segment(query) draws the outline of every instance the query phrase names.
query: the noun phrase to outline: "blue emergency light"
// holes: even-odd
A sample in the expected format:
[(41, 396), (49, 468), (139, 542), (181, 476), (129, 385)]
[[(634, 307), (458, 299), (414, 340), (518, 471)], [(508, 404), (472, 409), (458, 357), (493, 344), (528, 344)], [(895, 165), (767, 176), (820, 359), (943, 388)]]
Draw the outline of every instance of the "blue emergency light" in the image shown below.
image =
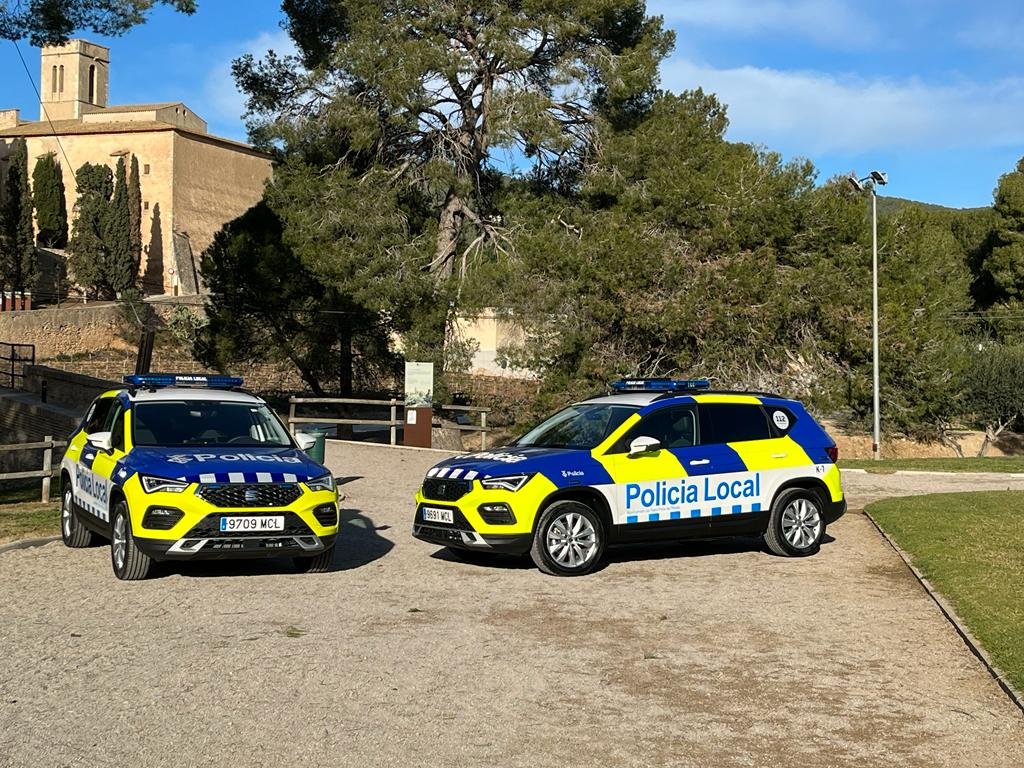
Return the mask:
[(130, 387), (150, 389), (164, 387), (203, 387), (213, 389), (234, 389), (242, 386), (243, 382), (242, 378), (222, 375), (186, 374), (153, 373), (151, 374), (132, 374), (123, 376), (123, 382)]
[(664, 378), (649, 378), (647, 379), (621, 379), (612, 383), (611, 388), (618, 392), (680, 392), (710, 389), (710, 381), (706, 379), (676, 380)]

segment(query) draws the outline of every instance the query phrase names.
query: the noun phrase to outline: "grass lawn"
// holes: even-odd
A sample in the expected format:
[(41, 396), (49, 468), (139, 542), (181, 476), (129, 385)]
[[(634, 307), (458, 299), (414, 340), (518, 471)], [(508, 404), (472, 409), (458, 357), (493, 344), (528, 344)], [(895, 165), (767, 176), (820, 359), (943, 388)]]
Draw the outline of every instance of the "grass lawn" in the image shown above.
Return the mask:
[(7, 504), (0, 506), (0, 544), (19, 539), (40, 537), (59, 534), (59, 504), (54, 501), (47, 504), (33, 503)]
[(1004, 457), (934, 458), (908, 459), (889, 459), (878, 461), (867, 459), (840, 459), (839, 465), (841, 469), (863, 469), (884, 473), (899, 470), (910, 470), (956, 472), (1024, 473), (1024, 457)]
[(981, 492), (935, 495), (885, 500), (871, 504), (865, 509), (911, 557), (914, 564), (948, 600), (997, 665), (1019, 690), (1024, 690), (1024, 601), (1020, 598), (1024, 587), (1024, 492)]

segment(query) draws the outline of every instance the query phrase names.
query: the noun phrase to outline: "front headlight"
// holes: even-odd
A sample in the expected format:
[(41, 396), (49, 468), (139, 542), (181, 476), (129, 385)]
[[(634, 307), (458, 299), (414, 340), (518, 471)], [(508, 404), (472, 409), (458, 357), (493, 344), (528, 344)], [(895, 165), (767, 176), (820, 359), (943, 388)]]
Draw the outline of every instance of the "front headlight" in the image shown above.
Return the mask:
[(310, 491), (331, 491), (335, 489), (335, 484), (333, 476), (331, 474), (327, 474), (320, 477), (306, 481), (306, 485)]
[(508, 476), (493, 478), (488, 478), (480, 480), (481, 485), (484, 489), (491, 490), (505, 490), (515, 492), (521, 489), (530, 479), (531, 475), (522, 474), (520, 475)]
[(176, 493), (180, 493), (187, 489), (189, 483), (181, 480), (145, 475), (140, 475), (141, 482), (143, 489), (147, 493), (163, 492)]

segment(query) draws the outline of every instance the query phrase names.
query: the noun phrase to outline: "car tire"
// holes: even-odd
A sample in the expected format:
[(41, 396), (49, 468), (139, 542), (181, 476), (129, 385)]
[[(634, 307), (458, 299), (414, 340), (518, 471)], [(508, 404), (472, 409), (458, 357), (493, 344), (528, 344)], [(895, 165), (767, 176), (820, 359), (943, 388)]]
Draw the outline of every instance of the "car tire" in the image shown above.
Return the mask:
[(119, 500), (115, 506), (111, 520), (111, 561), (114, 572), (118, 579), (127, 581), (144, 580), (148, 575), (153, 560), (138, 548), (132, 532), (128, 506), (124, 500)]
[(295, 570), (300, 573), (324, 573), (329, 571), (333, 563), (335, 550), (333, 545), (313, 556), (299, 557), (294, 557)]
[(775, 555), (787, 557), (800, 557), (812, 555), (818, 552), (825, 530), (825, 523), (821, 498), (817, 493), (804, 489), (797, 488), (783, 491), (776, 498), (772, 508), (767, 529), (764, 534), (764, 540), (769, 550)]
[(69, 484), (63, 489), (61, 507), (61, 531), (63, 543), (70, 548), (86, 548), (92, 546), (95, 542), (97, 536), (82, 523), (75, 508), (73, 491)]
[(605, 528), (599, 516), (593, 508), (581, 502), (568, 500), (555, 502), (542, 511), (536, 526), (530, 554), (533, 561), (540, 570), (546, 574), (560, 576), (578, 576), (590, 573), (597, 567), (602, 558), (606, 542)]

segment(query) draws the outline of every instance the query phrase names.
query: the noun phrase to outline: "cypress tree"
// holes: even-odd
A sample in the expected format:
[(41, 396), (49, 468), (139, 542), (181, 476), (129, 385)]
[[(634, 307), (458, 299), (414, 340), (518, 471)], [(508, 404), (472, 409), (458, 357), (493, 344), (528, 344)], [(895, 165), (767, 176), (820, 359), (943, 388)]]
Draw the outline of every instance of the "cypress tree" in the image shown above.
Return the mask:
[(68, 226), (64, 187), (61, 168), (52, 154), (47, 154), (37, 160), (33, 173), (33, 195), (36, 213), (36, 223), (38, 228), (37, 241), (41, 247), (54, 248), (66, 248), (68, 233)]
[(109, 217), (110, 199), (113, 188), (113, 180), (110, 168), (105, 165), (85, 163), (76, 173), (77, 204), (72, 234), (68, 245), (69, 263), (75, 282), (85, 290), (88, 295), (101, 298), (115, 298), (116, 292), (108, 279), (109, 251), (105, 237), (106, 223)]
[(138, 158), (133, 154), (131, 162), (127, 188), (129, 215), (129, 240), (130, 254), (133, 267), (133, 274), (137, 276), (141, 262), (142, 248), (142, 235), (141, 231), (142, 217), (142, 202)]
[(15, 293), (25, 294), (34, 283), (36, 275), (36, 261), (32, 196), (28, 178), (27, 146), (23, 138), (13, 141), (7, 183), (7, 196), (4, 219), (3, 251), (0, 266), (3, 282)]
[(106, 212), (103, 236), (108, 254), (106, 269), (106, 281), (118, 296), (136, 285), (137, 267), (132, 258), (131, 247), (131, 218), (124, 157), (120, 157), (116, 167), (113, 196)]

